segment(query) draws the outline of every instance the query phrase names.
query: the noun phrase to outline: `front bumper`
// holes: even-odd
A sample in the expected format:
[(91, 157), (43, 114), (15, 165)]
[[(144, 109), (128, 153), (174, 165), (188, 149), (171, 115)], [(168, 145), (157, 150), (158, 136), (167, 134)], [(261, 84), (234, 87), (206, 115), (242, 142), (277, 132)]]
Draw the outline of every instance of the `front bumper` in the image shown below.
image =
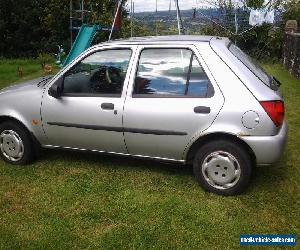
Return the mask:
[(278, 134), (274, 136), (245, 136), (239, 137), (244, 141), (250, 146), (254, 153), (256, 157), (256, 161), (257, 165), (267, 165), (275, 163), (279, 160), (281, 155), (282, 155), (287, 138), (288, 131), (288, 127), (286, 122), (284, 122)]

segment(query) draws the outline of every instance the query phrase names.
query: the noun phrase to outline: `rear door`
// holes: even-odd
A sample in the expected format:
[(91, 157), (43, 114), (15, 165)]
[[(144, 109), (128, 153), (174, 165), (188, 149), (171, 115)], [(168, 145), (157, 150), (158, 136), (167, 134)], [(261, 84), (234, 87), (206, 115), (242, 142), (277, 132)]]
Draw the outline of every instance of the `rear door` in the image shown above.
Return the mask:
[(201, 56), (193, 45), (183, 46), (165, 46), (151, 45), (139, 47), (139, 56), (135, 72), (131, 77), (127, 96), (124, 108), (123, 124), (125, 140), (129, 154), (174, 160), (182, 160), (183, 151), (190, 140), (209, 127), (217, 115), (223, 104), (224, 99), (214, 79)]

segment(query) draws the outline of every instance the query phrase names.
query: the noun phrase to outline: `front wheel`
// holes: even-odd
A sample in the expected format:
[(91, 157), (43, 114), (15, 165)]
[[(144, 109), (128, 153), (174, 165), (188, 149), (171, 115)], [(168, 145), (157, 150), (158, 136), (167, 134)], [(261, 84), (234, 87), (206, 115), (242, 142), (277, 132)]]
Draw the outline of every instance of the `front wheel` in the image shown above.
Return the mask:
[(7, 162), (16, 165), (23, 165), (29, 163), (34, 157), (34, 153), (33, 144), (29, 134), (26, 129), (22, 126), (15, 122), (8, 121), (0, 124), (0, 154), (3, 159)]
[(222, 195), (233, 195), (240, 194), (247, 186), (251, 177), (252, 167), (250, 155), (241, 145), (230, 141), (220, 140), (216, 141), (213, 141), (206, 144), (199, 149), (194, 159), (193, 164), (194, 175), (201, 186), (207, 191)]

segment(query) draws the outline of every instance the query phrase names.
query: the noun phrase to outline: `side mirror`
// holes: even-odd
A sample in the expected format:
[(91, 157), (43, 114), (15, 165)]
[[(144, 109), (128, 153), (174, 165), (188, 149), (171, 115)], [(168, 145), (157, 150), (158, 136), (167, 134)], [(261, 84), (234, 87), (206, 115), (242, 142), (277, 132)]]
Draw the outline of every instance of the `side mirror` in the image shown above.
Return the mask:
[(63, 89), (63, 87), (64, 77), (60, 77), (49, 89), (48, 94), (49, 92), (49, 95), (57, 99), (61, 97)]

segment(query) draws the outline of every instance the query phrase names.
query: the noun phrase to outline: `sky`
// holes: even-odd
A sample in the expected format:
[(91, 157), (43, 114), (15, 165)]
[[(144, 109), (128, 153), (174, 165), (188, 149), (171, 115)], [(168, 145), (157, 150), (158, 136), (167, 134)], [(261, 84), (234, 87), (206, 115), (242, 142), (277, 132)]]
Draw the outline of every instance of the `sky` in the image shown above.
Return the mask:
[[(154, 11), (155, 11), (156, 7), (156, 0), (132, 0), (134, 2), (135, 10), (135, 12)], [(191, 9), (194, 7), (207, 7), (209, 6), (208, 2), (214, 2), (211, 0), (179, 0), (179, 5), (180, 9)], [(170, 0), (157, 0), (158, 7), (158, 11), (163, 10), (169, 10), (169, 8)], [(171, 0), (172, 4), (172, 9), (175, 10), (175, 5), (174, 0)], [(130, 7), (130, 0), (127, 0), (127, 4), (129, 10)]]
[[(200, 8), (215, 7), (214, 2), (215, 4), (216, 0), (178, 0), (179, 4), (179, 8), (183, 10), (185, 9)], [(129, 11), (130, 7), (130, 2), (133, 1), (134, 3), (135, 8), (135, 12), (144, 12), (151, 11), (151, 12), (156, 10), (156, 0), (127, 0), (127, 8)], [(158, 10), (159, 11), (165, 10), (169, 10), (169, 5), (171, 1), (172, 4), (172, 10), (175, 10), (175, 1), (173, 0), (157, 0)], [(242, 1), (240, 0), (232, 0), (233, 4), (236, 6), (240, 6), (242, 5)], [(265, 3), (269, 2), (268, 0), (264, 0)]]

